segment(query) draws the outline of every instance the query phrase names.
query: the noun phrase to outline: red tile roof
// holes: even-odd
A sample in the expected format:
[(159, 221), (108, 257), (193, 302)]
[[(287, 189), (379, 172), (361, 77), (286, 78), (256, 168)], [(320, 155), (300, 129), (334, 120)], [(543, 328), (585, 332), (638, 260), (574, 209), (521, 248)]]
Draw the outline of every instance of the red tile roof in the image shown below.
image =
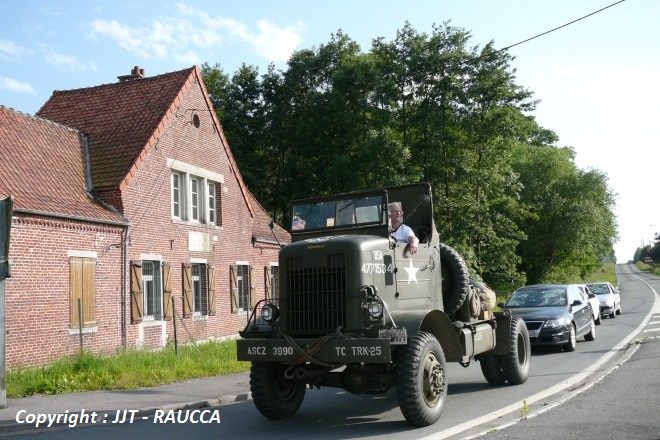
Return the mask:
[(27, 210), (39, 213), (116, 223), (125, 223), (125, 219), (120, 215), (110, 210), (91, 197), (86, 190), (86, 178), (84, 165), (85, 149), (81, 134), (76, 130), (46, 120), (21, 113), (0, 106), (0, 197), (3, 198), (10, 194), (14, 196), (14, 210)]
[(89, 137), (90, 151), (90, 163), (94, 188), (98, 190), (119, 188), (125, 186), (124, 178), (130, 180), (133, 166), (139, 166), (140, 157), (148, 152), (153, 138), (173, 111), (173, 106), (179, 94), (185, 87), (195, 69), (191, 68), (177, 72), (146, 78), (73, 90), (55, 91), (51, 97), (37, 113), (37, 115), (77, 129)]

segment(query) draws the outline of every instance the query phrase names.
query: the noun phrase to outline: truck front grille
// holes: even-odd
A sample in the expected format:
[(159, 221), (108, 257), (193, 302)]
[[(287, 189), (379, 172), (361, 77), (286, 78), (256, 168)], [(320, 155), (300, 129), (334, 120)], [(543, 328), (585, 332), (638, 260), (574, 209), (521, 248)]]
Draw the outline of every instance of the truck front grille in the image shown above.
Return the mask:
[(340, 326), (346, 328), (346, 274), (345, 259), (343, 254), (328, 254), (322, 264), (315, 265), (311, 263), (302, 256), (290, 257), (286, 259), (284, 271), (284, 290), (286, 313), (285, 330), (291, 333), (319, 333), (323, 334), (334, 331)]

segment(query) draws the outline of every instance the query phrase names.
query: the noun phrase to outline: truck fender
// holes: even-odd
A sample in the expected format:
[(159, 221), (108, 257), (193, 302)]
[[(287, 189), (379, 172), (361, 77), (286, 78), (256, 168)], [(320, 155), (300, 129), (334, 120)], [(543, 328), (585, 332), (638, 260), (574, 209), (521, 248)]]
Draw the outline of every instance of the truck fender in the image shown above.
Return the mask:
[(433, 310), (429, 311), (393, 311), (392, 317), (397, 326), (405, 328), (408, 336), (408, 340), (411, 340), (418, 332), (423, 331), (433, 334), (440, 344), (447, 359), (461, 359), (462, 355), (462, 350), (457, 331), (450, 319), (445, 313), (439, 310)]

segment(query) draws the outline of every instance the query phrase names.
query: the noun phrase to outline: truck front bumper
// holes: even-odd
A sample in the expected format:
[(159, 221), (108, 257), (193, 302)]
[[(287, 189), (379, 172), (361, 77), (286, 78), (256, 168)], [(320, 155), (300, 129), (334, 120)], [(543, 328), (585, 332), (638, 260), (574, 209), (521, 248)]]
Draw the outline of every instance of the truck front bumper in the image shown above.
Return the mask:
[(237, 339), (237, 360), (243, 361), (274, 362), (293, 365), (316, 361), (327, 364), (340, 365), (355, 363), (391, 363), (390, 339), (369, 338), (359, 339), (297, 339), (290, 341), (279, 339)]

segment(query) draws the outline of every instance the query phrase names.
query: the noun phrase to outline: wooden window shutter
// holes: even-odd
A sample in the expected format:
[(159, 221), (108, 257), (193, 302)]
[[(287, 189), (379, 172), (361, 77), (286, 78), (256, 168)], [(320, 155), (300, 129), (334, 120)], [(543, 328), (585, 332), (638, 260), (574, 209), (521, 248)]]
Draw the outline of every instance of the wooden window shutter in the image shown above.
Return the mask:
[(207, 269), (208, 277), (207, 275), (208, 285), (207, 289), (208, 293), (208, 312), (210, 316), (216, 315), (216, 305), (215, 282), (215, 267), (211, 265), (207, 265)]
[(231, 313), (233, 314), (237, 313), (239, 308), (238, 287), (238, 282), (237, 265), (230, 265), (230, 278), (231, 300)]
[(141, 261), (131, 261), (130, 268), (131, 266), (131, 323), (136, 324), (142, 322), (143, 314), (142, 268), (142, 264)]
[(193, 312), (192, 303), (193, 299), (192, 284), (192, 264), (185, 264), (184, 262), (182, 271), (183, 291), (183, 316), (184, 318), (192, 316), (192, 310)]
[(255, 307), (257, 302), (256, 293), (255, 271), (255, 267), (250, 265), (249, 270), (249, 277), (250, 299), (250, 304), (251, 308)]
[(80, 328), (78, 308), (78, 300), (82, 300), (82, 288), (83, 290), (82, 281), (82, 258), (76, 257), (70, 257), (70, 318), (71, 328)]
[(163, 319), (167, 321), (171, 320), (173, 315), (172, 292), (172, 283), (171, 264), (168, 262), (163, 262), (162, 266), (163, 286)]
[(270, 300), (268, 299), (272, 299), (272, 270), (271, 266), (264, 266), (264, 275), (265, 295), (265, 299)]
[(95, 273), (96, 263), (95, 259), (89, 258), (83, 258), (83, 297), (82, 301), (83, 311), (83, 321), (84, 327), (92, 327), (96, 325), (95, 314)]

